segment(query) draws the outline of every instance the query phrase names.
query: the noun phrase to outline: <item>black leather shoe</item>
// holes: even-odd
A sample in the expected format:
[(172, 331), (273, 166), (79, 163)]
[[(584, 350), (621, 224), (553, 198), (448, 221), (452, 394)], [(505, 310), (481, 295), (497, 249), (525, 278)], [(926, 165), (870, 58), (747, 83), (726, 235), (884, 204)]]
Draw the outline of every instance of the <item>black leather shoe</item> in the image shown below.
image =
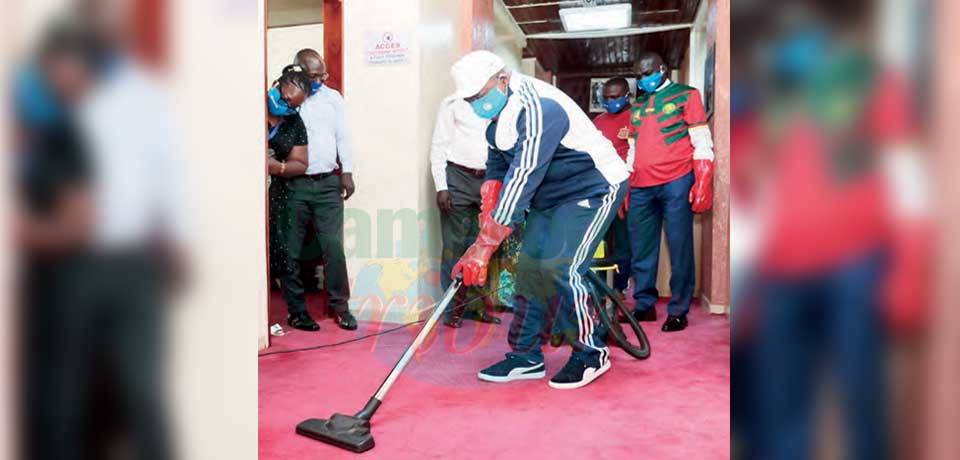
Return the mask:
[(336, 314), (337, 323), (340, 328), (346, 330), (357, 330), (357, 323), (355, 317), (348, 311), (346, 312)]
[(455, 328), (460, 328), (462, 325), (462, 320), (463, 320), (462, 316), (458, 314), (451, 313), (446, 316), (444, 321), (444, 325), (448, 327)]
[(480, 322), (486, 323), (497, 324), (501, 324), (501, 319), (498, 317), (485, 312), (476, 319), (476, 320)]
[(318, 324), (305, 312), (302, 312), (294, 314), (289, 314), (287, 321), (290, 326), (296, 329), (307, 331), (318, 331), (320, 328)]
[(688, 323), (686, 316), (674, 316), (670, 315), (664, 323), (663, 322), (662, 331), (667, 332), (683, 331), (687, 327)]
[[(657, 321), (657, 313), (655, 307), (652, 307), (647, 310), (643, 311), (638, 311), (634, 310), (632, 314), (634, 318), (637, 322), (653, 322)], [(620, 321), (622, 323), (627, 323), (627, 319), (621, 316)]]
[(462, 317), (464, 318), (485, 323), (500, 324), (501, 322), (500, 318), (496, 316), (490, 314), (485, 311), (483, 312), (478, 312), (474, 311), (468, 313)]

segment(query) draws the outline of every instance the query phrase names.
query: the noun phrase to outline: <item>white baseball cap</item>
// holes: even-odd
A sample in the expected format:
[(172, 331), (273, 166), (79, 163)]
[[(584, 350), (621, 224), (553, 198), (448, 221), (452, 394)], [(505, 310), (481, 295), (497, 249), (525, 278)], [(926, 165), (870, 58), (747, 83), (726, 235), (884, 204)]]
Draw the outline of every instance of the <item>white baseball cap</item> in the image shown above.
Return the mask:
[(455, 91), (454, 96), (458, 98), (467, 98), (478, 94), (488, 82), (490, 78), (505, 68), (505, 63), (500, 57), (490, 51), (478, 50), (467, 54), (451, 66), (451, 74), (455, 83)]

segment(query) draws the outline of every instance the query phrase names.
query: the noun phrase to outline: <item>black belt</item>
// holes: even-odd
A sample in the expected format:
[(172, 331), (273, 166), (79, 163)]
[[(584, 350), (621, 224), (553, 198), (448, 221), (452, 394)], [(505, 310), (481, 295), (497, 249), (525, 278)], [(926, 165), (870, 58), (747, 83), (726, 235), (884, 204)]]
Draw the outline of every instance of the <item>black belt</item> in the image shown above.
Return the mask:
[(485, 169), (477, 169), (471, 168), (458, 164), (448, 161), (447, 164), (461, 170), (471, 174), (476, 177), (485, 177)]
[(310, 175), (306, 174), (302, 177), (310, 178), (308, 179), (318, 180), (326, 178), (335, 174), (334, 172), (325, 172), (327, 173), (322, 173), (314, 174)]

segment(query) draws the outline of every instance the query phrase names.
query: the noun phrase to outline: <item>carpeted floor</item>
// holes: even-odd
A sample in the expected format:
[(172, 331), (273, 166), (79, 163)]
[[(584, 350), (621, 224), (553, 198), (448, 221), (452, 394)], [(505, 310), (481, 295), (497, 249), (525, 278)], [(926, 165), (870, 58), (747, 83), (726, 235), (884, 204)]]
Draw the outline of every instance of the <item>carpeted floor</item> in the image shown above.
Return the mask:
[[(699, 304), (691, 307), (689, 329), (678, 333), (660, 333), (659, 323), (643, 323), (651, 342), (652, 356), (639, 362), (612, 346), (612, 370), (583, 389), (562, 391), (549, 388), (546, 380), (561, 368), (570, 352), (568, 348), (546, 348), (547, 379), (500, 384), (477, 381), (476, 371), (500, 359), (507, 348), (505, 336), (510, 315), (503, 315), (504, 325), (494, 326), (466, 321), (463, 329), (453, 330), (440, 326), (394, 386), (373, 420), (372, 432), (377, 446), (359, 457), (373, 459), (618, 459), (689, 459), (708, 460), (729, 458), (729, 324), (725, 317), (708, 315)], [(411, 328), (333, 348), (263, 357), (259, 359), (259, 458), (267, 460), (357, 458), (353, 454), (295, 434), (296, 423), (311, 417), (327, 418), (334, 412), (353, 414), (363, 406), (416, 332), (416, 325)], [(273, 338), (272, 351), (337, 342), (395, 326), (361, 322), (359, 331), (342, 331), (327, 319), (316, 334), (287, 329), (287, 336)], [(661, 321), (666, 317), (662, 301), (658, 306)]]

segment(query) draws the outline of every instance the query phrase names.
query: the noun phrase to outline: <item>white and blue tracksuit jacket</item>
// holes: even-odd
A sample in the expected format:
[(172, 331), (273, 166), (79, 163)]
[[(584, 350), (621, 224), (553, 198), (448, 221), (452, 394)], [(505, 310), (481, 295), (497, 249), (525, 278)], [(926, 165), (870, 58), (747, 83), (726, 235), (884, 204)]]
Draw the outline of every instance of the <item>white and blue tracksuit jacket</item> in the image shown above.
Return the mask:
[(526, 208), (547, 209), (568, 202), (599, 197), (608, 193), (611, 185), (619, 184), (629, 177), (627, 168), (609, 140), (604, 137), (578, 105), (560, 90), (544, 82), (514, 72), (509, 83), (509, 100), (497, 119), (488, 126), (486, 134), (489, 146), (486, 179), (503, 181), (503, 186), (492, 218), (501, 225), (511, 226), (523, 220)]

